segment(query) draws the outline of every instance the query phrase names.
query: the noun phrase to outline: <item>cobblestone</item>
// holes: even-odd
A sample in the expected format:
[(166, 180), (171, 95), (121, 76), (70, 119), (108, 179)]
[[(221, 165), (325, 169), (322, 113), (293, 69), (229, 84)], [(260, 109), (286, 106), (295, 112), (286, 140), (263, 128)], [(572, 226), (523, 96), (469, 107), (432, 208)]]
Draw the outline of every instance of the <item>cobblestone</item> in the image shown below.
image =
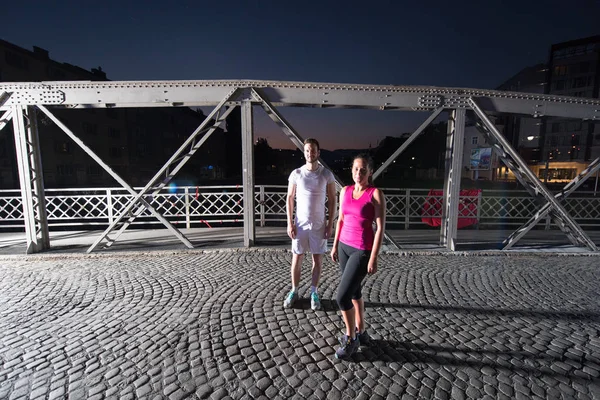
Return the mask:
[(333, 355), (343, 324), (334, 300), (339, 279), (337, 267), (326, 258), (319, 288), (325, 310), (313, 313), (308, 300), (309, 261), (304, 262), (301, 297), (294, 309), (284, 310), (281, 303), (289, 288), (290, 253), (282, 251), (228, 251), (144, 253), (9, 257), (0, 262), (0, 398), (172, 398), (294, 398), (394, 398), (401, 396), (436, 398), (600, 398), (600, 388), (595, 382), (600, 376), (600, 297), (597, 290), (600, 274), (595, 257), (542, 255), (483, 256), (382, 254), (377, 274), (367, 279), (363, 289), (368, 325), (374, 344), (363, 348), (349, 361), (336, 360)]

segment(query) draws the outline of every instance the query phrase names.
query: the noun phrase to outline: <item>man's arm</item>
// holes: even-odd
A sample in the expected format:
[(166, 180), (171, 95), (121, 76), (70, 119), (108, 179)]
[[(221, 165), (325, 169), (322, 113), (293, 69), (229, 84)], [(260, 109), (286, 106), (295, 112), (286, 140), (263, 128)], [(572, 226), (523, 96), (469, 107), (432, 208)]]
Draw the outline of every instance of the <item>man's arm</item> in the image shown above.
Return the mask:
[(325, 232), (325, 238), (328, 239), (331, 235), (336, 213), (336, 199), (337, 195), (336, 191), (335, 182), (332, 182), (327, 185), (327, 195), (328, 199), (327, 203), (328, 205), (328, 221), (327, 226)]
[(288, 187), (286, 202), (287, 226), (287, 234), (291, 239), (295, 239), (296, 233), (296, 229), (293, 218), (294, 207), (296, 188), (296, 184), (289, 182)]

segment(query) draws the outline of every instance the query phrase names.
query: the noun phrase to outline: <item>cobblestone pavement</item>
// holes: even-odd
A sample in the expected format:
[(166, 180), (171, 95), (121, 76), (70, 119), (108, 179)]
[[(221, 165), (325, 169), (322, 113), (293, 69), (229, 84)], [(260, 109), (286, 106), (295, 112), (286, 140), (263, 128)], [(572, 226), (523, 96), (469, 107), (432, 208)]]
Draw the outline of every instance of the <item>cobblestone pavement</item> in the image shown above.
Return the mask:
[(593, 256), (526, 255), (470, 256), (435, 254), (424, 255), (382, 254), (379, 273), (367, 279), (363, 292), (367, 307), (368, 328), (375, 340), (372, 347), (362, 349), (351, 361), (343, 362), (332, 357), (343, 325), (333, 299), (339, 278), (336, 265), (326, 260), (320, 290), (326, 310), (311, 312), (307, 299), (308, 261), (303, 266), (303, 298), (293, 310), (283, 310), (282, 301), (289, 288), (290, 253), (286, 251), (231, 250), (81, 255), (0, 257), (0, 399), (94, 399), (299, 398), (478, 398), (560, 398), (577, 399), (600, 398), (600, 258)]

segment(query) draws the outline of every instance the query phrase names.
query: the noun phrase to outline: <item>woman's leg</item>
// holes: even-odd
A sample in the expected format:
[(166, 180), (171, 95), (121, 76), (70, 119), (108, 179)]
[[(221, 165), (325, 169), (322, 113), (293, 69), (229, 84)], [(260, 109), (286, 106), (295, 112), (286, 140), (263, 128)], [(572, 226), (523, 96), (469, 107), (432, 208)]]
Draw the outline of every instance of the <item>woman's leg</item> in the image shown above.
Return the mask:
[(355, 310), (355, 325), (358, 332), (362, 332), (365, 330), (364, 309), (364, 302), (362, 298), (362, 296), (360, 299), (356, 300), (353, 299), (352, 302)]
[(354, 339), (355, 337), (356, 315), (356, 311), (363, 312), (359, 309), (355, 310), (353, 298), (360, 293), (360, 287), (362, 280), (366, 274), (366, 265), (361, 260), (363, 252), (341, 243), (339, 247), (340, 259), (340, 267), (343, 271), (339, 286), (336, 300), (337, 300), (340, 309), (346, 326), (346, 335)]
[(352, 300), (355, 311), (355, 322), (357, 331), (360, 333), (364, 332), (365, 328), (365, 317), (364, 301), (363, 301), (361, 288), (363, 279), (367, 274), (368, 262), (370, 257), (371, 251), (360, 250), (360, 255), (361, 271), (366, 272), (360, 278), (360, 284), (357, 290), (354, 295)]

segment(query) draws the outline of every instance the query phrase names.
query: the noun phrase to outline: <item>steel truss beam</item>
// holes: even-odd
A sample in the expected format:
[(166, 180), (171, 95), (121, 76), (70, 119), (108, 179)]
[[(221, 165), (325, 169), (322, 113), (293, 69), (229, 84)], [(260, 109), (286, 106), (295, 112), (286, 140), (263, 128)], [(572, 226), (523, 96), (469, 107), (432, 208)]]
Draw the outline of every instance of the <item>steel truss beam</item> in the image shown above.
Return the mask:
[(469, 102), (471, 107), (486, 127), (491, 140), (496, 143), (496, 148), (500, 150), (500, 154), (514, 167), (507, 165), (515, 174), (516, 171), (529, 181), (535, 198), (539, 201), (543, 198), (548, 202), (553, 209), (560, 227), (572, 241), (573, 238), (577, 243), (588, 247), (591, 251), (597, 251), (596, 245), (570, 216), (557, 200), (528, 167), (526, 163), (501, 134), (479, 106), (478, 101), (470, 98)]
[[(538, 193), (537, 187), (530, 181), (526, 177), (514, 160), (506, 153), (502, 147), (494, 138), (490, 133), (486, 125), (482, 125), (478, 127), (488, 136), (488, 140), (492, 145), (502, 161), (513, 173), (519, 182), (538, 203), (542, 205), (544, 200)], [(578, 246), (580, 245), (577, 239), (566, 225), (559, 215), (552, 213), (552, 218), (555, 224), (562, 230), (573, 245)]]
[[(484, 124), (482, 127), (487, 136), (502, 161), (513, 173), (517, 179), (534, 199), (541, 205), (544, 203), (544, 197), (539, 194), (539, 189), (533, 181), (529, 180), (526, 174), (511, 156), (506, 152), (504, 147), (495, 138), (488, 127)], [(574, 246), (580, 246), (582, 242), (577, 237), (571, 230), (559, 214), (552, 213), (552, 218), (554, 222), (563, 232)]]
[(441, 221), (440, 244), (453, 251), (456, 250), (456, 244), (459, 200), (464, 138), (464, 132), (466, 111), (463, 107), (452, 111), (448, 121), (448, 129), (446, 155), (443, 201)]
[(11, 121), (12, 117), (12, 108), (9, 110), (5, 111), (0, 119), (0, 130), (1, 130)]
[[(200, 141), (190, 138), (141, 193), (137, 193), (123, 181), (70, 131), (47, 110), (44, 105), (68, 108), (87, 108), (197, 106), (216, 105), (219, 110), (217, 120), (223, 122), (227, 114), (235, 107), (243, 104), (243, 132), (252, 136), (252, 102), (259, 103), (296, 146), (302, 150), (302, 140), (280, 114), (275, 110), (276, 106), (428, 111), (438, 114), (444, 109), (455, 110), (448, 136), (446, 179), (444, 190), (444, 206), (440, 242), (452, 250), (455, 246), (460, 168), (459, 160), (462, 156), (462, 139), (458, 140), (464, 129), (464, 109), (473, 109), (482, 121), (490, 140), (503, 161), (541, 206), (536, 216), (507, 239), (505, 243), (508, 249), (544, 216), (550, 214), (557, 225), (574, 245), (584, 245), (593, 250), (597, 247), (558, 203), (599, 167), (593, 163), (582, 174), (563, 189), (563, 193), (553, 197), (487, 118), (487, 113), (507, 113), (529, 115), (536, 117), (549, 116), (565, 117), (596, 121), (600, 121), (600, 100), (560, 96), (473, 89), (438, 87), (287, 82), (243, 80), (217, 81), (83, 82), (0, 83), (0, 111), (5, 111), (0, 120), (0, 129), (12, 119), (15, 130), (15, 139), (26, 222), (26, 231), (34, 232), (33, 226), (40, 226), (42, 230), (28, 238), (28, 252), (45, 248), (41, 236), (49, 228), (40, 210), (40, 200), (44, 202), (41, 163), (33, 114), (26, 113), (26, 106), (36, 105), (126, 189), (135, 197), (117, 221), (123, 225), (114, 240), (147, 208), (190, 248), (192, 244), (145, 200), (151, 189), (156, 193), (168, 183), (179, 169), (219, 125), (202, 125), (192, 136), (207, 133)], [(430, 121), (426, 121), (373, 176), (377, 177), (415, 139)], [(252, 167), (252, 149), (245, 145), (243, 154), (245, 168)], [(244, 194), (245, 205), (254, 200), (249, 185)], [(92, 251), (114, 227), (108, 229), (88, 251)], [(245, 215), (245, 240), (253, 240), (252, 231), (246, 231), (247, 220)], [(163, 184), (153, 186), (164, 173)], [(230, 97), (235, 91), (244, 96)], [(336, 184), (340, 189), (341, 181), (336, 176)], [(187, 153), (182, 148), (186, 146), (190, 147)], [(29, 116), (29, 125), (23, 122)], [(15, 117), (18, 107), (20, 117)], [(113, 243), (109, 238), (107, 247)], [(224, 106), (230, 107), (221, 113)], [(131, 212), (137, 204), (136, 212)]]
[(243, 204), (244, 222), (244, 244), (246, 248), (254, 245), (256, 240), (255, 227), (255, 215), (254, 178), (254, 160), (253, 119), (252, 104), (251, 100), (243, 100), (241, 107), (242, 163)]
[[(153, 210), (148, 202), (142, 198), (152, 190), (159, 190), (170, 181), (176, 172), (180, 170), (207, 138), (198, 142), (195, 141), (199, 134), (206, 131), (205, 129), (210, 123), (214, 124), (213, 119), (223, 122), (219, 117), (221, 111), (237, 90), (236, 88), (228, 93), (206, 118), (203, 122), (188, 138), (155, 175), (138, 194), (132, 189), (134, 196), (121, 213), (109, 226), (92, 245), (87, 251), (89, 253), (93, 251), (115, 228), (126, 215), (130, 215), (130, 219), (126, 221), (129, 225), (137, 215), (130, 213), (137, 203), (141, 203), (143, 207)], [(163, 217), (160, 214), (152, 212), (156, 217), (167, 222), (167, 224), (173, 229), (169, 229), (185, 243), (188, 248), (194, 248), (191, 243), (178, 229), (174, 227)], [(160, 180), (164, 173), (165, 175), (163, 185), (153, 189), (153, 185)], [(139, 210), (135, 212), (140, 214), (143, 210)], [(124, 229), (121, 229), (120, 235)]]
[[(225, 122), (227, 117), (236, 106), (229, 106), (226, 111), (221, 114), (216, 116), (212, 126), (203, 128), (198, 131), (198, 135), (205, 133), (198, 142), (192, 141), (189, 151), (174, 161), (180, 163), (174, 168), (165, 172), (166, 175), (160, 184), (150, 189), (152, 191), (151, 198), (162, 190), (174, 178), (177, 173), (187, 162), (223, 122)], [(146, 208), (144, 204), (141, 204), (133, 214), (124, 222), (119, 230), (112, 238), (106, 237), (107, 241), (105, 247), (107, 248), (111, 246), (131, 224), (134, 220), (142, 214)]]
[[(503, 250), (508, 250), (540, 221), (546, 217), (552, 211), (552, 206), (550, 203), (546, 203), (541, 209), (537, 211), (535, 215), (526, 223), (512, 233), (508, 238), (503, 241)], [(560, 192), (555, 195), (556, 201), (562, 201), (574, 191), (591, 176), (600, 169), (600, 157), (589, 164), (587, 168), (565, 186)]]
[[(267, 98), (262, 96), (257, 90), (252, 89), (254, 96), (260, 103), (267, 114), (283, 131), (288, 138), (296, 145), (299, 150), (304, 151), (304, 141), (301, 137), (268, 100)], [(384, 232), (384, 238), (394, 245), (396, 249), (400, 249), (399, 245), (391, 236)], [(344, 186), (338, 176), (333, 172), (337, 190), (341, 190)], [(331, 171), (331, 170), (323, 160), (320, 157), (318, 162)], [(329, 210), (329, 213), (335, 216), (338, 210)]]
[(20, 181), (26, 237), (26, 254), (48, 250), (50, 247), (43, 179), (43, 172), (40, 155), (37, 125), (37, 118), (35, 112), (31, 107), (21, 106), (14, 106), (11, 111), (13, 126)]
[[(80, 139), (45, 107), (42, 105), (38, 105), (38, 108), (47, 116), (80, 147), (126, 190), (132, 195), (136, 195), (138, 193), (130, 186), (98, 156)], [(148, 208), (155, 217), (161, 222), (175, 235), (185, 244), (191, 246), (191, 244), (170, 222), (154, 209), (150, 204), (146, 203)]]
[(367, 108), (386, 110), (432, 111), (438, 108), (452, 109), (468, 107), (470, 98), (479, 98), (480, 107), (489, 112), (509, 113), (531, 115), (535, 117), (553, 116), (595, 120), (600, 120), (600, 100), (561, 96), (464, 88), (418, 86), (372, 85), (245, 80), (227, 80), (197, 81), (130, 81), (90, 82), (75, 81), (71, 82), (42, 82), (0, 83), (0, 91), (14, 93), (4, 106), (21, 105), (61, 105), (72, 108), (84, 108), (192, 106), (215, 106), (231, 90), (245, 88), (257, 88), (276, 106)]

